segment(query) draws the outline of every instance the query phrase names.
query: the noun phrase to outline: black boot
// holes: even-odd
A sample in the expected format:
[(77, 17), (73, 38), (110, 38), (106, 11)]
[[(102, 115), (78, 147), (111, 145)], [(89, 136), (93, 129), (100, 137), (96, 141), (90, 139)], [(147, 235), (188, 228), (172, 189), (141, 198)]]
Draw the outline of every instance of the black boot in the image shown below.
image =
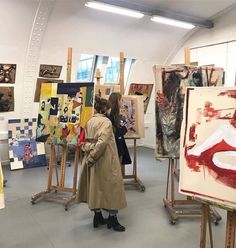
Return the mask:
[(102, 212), (95, 212), (93, 220), (93, 227), (96, 228), (100, 225), (102, 225), (106, 224), (106, 222), (102, 215)]
[(113, 228), (113, 230), (120, 232), (121, 232), (125, 231), (125, 227), (121, 225), (120, 224), (118, 221), (117, 216), (115, 215), (111, 216), (110, 214), (107, 220), (107, 227), (108, 229)]

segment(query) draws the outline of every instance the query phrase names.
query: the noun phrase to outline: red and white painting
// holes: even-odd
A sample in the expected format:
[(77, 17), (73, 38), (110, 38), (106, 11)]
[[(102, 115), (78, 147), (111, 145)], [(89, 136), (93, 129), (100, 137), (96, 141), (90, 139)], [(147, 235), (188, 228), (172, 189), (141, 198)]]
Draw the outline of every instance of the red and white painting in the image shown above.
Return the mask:
[(179, 191), (184, 194), (194, 196), (231, 208), (236, 208), (236, 88), (219, 87), (209, 88), (188, 88), (185, 97), (184, 118), (181, 133), (180, 164), (180, 176)]

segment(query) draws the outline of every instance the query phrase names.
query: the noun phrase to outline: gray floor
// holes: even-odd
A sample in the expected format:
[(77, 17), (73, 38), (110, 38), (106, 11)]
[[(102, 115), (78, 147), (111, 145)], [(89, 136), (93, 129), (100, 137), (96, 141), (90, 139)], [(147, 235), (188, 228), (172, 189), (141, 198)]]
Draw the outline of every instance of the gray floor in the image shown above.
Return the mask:
[[(171, 247), (192, 248), (199, 247), (200, 225), (200, 217), (180, 217), (175, 225), (169, 224), (169, 217), (163, 205), (163, 197), (165, 196), (167, 167), (167, 162), (159, 162), (155, 160), (153, 150), (145, 148), (138, 148), (138, 175), (146, 187), (146, 192), (141, 192), (134, 190), (126, 190), (127, 195), (128, 207), (119, 213), (119, 221), (128, 229), (123, 233), (119, 233), (106, 229), (106, 227), (100, 227), (94, 231), (92, 224), (93, 213), (90, 212), (85, 204), (74, 204), (66, 212), (62, 204), (54, 202), (41, 201), (31, 206), (30, 199), (32, 195), (46, 189), (47, 181), (47, 170), (45, 167), (16, 171), (10, 171), (4, 166), (5, 177), (9, 180), (5, 189), (6, 208), (0, 211), (0, 248), (83, 248), (116, 248), (120, 247), (127, 248), (157, 248), (173, 248)], [(214, 248), (220, 248), (224, 247), (225, 228), (225, 211), (219, 210), (223, 219), (218, 226), (213, 225)], [(71, 168), (67, 167), (67, 173), (68, 181), (71, 177)], [(178, 198), (183, 197), (178, 194)], [(211, 247), (208, 243), (207, 247)]]

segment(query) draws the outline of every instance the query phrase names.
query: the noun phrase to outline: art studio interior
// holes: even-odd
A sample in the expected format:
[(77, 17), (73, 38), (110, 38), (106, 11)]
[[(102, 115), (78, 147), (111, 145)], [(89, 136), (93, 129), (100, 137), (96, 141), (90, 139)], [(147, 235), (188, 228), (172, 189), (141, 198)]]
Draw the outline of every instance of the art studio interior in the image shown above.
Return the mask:
[(236, 223), (236, 21), (236, 0), (43, 0), (0, 0), (1, 25), (0, 53), (0, 248), (7, 248), (119, 248), (157, 248), (235, 248)]

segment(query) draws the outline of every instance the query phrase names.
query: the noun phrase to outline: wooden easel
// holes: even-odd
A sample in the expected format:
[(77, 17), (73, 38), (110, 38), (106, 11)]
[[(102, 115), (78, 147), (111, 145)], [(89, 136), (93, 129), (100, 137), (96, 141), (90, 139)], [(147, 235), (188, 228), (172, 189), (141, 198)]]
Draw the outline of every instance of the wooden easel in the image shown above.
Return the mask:
[[(48, 184), (46, 190), (32, 196), (31, 201), (32, 204), (35, 204), (36, 200), (41, 199), (58, 201), (63, 202), (66, 210), (68, 210), (68, 205), (73, 202), (76, 198), (76, 191), (78, 167), (79, 149), (75, 149), (74, 163), (73, 184), (71, 188), (65, 186), (66, 163), (67, 159), (68, 147), (67, 145), (62, 146), (61, 164), (60, 169), (60, 177), (58, 177), (57, 163), (56, 154), (56, 146), (51, 144), (50, 153), (49, 165), (48, 176)], [(66, 81), (69, 82), (71, 81), (71, 75), (72, 53), (72, 48), (68, 48), (67, 70), (67, 74)], [(56, 185), (52, 185), (52, 180), (53, 168), (56, 172), (56, 181), (57, 181)]]

